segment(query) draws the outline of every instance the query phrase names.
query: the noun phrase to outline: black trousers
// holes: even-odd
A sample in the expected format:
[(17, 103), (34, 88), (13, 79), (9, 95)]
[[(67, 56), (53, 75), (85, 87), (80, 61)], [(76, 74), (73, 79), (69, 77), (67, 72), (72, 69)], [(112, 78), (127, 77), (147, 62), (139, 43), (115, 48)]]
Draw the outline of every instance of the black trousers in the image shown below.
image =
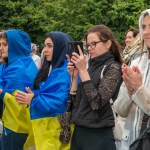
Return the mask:
[(75, 126), (75, 129), (72, 137), (71, 146), (71, 150), (116, 150), (115, 142), (112, 130), (112, 128), (103, 128), (99, 129), (89, 128), (77, 126)]
[(2, 150), (23, 150), (24, 142), (25, 144), (28, 135), (26, 134), (11, 132), (13, 133), (10, 133), (6, 135), (5, 134), (2, 138), (1, 145)]

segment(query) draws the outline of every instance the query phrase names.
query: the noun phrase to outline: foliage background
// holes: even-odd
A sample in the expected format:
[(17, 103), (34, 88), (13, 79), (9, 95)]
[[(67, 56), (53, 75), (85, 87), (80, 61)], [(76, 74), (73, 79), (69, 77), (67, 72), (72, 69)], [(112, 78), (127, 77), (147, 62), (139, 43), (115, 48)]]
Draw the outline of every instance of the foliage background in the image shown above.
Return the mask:
[(35, 43), (42, 44), (44, 39), (44, 34), (51, 31), (62, 31), (67, 33), (72, 36), (74, 40), (81, 40), (84, 36), (85, 31), (93, 25), (100, 24), (104, 24), (111, 28), (119, 42), (123, 45), (124, 33), (131, 27), (138, 27), (138, 19), (141, 12), (145, 9), (150, 8), (150, 0), (85, 0), (27, 0), (0, 0), (0, 30), (4, 30), (12, 28), (16, 28), (21, 29), (25, 31), (30, 35), (33, 42)]

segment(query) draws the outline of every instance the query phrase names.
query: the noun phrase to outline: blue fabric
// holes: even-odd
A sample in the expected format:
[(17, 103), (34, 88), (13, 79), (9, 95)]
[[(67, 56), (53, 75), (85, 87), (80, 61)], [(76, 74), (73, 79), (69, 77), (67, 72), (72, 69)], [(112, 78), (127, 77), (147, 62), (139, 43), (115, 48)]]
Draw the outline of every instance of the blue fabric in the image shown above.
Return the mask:
[(2, 76), (2, 73), (5, 69), (6, 65), (5, 64), (1, 64), (0, 67), (0, 89), (2, 89), (2, 86), (3, 80), (1, 76)]
[[(1, 95), (0, 96), (3, 99), (5, 92), (12, 94), (12, 92), (16, 90), (20, 90), (25, 92), (25, 87), (30, 87), (32, 90), (33, 86), (34, 80), (38, 72), (38, 69), (30, 55), (31, 45), (31, 41), (29, 35), (23, 31), (19, 30), (11, 29), (13, 30), (7, 30), (6, 33), (8, 44), (8, 64), (1, 64), (0, 67), (0, 87), (3, 91)], [(6, 133), (10, 133), (10, 130), (6, 129)]]
[(19, 59), (5, 68), (1, 74), (1, 86), (3, 90), (11, 94), (14, 90), (18, 90), (17, 89), (25, 92), (25, 87), (30, 87), (32, 90), (33, 83), (36, 76), (38, 72), (38, 70), (34, 62), (30, 56), (25, 58)]
[(8, 64), (12, 63), (19, 59), (30, 56), (31, 46), (31, 40), (28, 34), (25, 32), (21, 30), (15, 29), (11, 29), (13, 30), (7, 30), (6, 33), (8, 44)]
[(16, 90), (20, 90), (25, 92), (25, 87), (30, 87), (32, 90), (34, 80), (38, 72), (38, 69), (35, 64), (33, 60), (30, 56), (31, 42), (30, 37), (24, 32), (20, 30), (8, 30), (6, 32), (8, 44), (8, 63), (7, 67), (5, 64), (0, 65), (0, 88), (1, 88), (6, 92), (11, 93)]
[(32, 101), (30, 108), (31, 119), (44, 118), (42, 117), (56, 116), (62, 114), (66, 109), (66, 104), (68, 99), (68, 95), (70, 86), (70, 76), (67, 71), (67, 67), (68, 61), (66, 60), (64, 65), (62, 67), (55, 69), (53, 69), (51, 73), (47, 79), (45, 83), (44, 82), (38, 91), (36, 91), (36, 96)]
[(66, 54), (68, 51), (68, 43), (72, 41), (71, 37), (65, 33), (64, 33), (56, 31), (54, 32), (50, 32), (50, 38), (52, 39), (54, 47), (53, 50), (52, 61), (51, 59), (52, 70), (49, 76), (45, 82), (41, 83), (40, 84), (40, 88), (39, 90), (34, 92), (36, 97), (32, 100), (32, 102), (30, 106), (30, 110), (31, 118), (32, 120), (40, 118), (55, 116), (57, 116), (64, 113), (66, 109), (67, 99), (68, 101), (68, 95), (70, 88), (70, 75), (68, 74), (67, 67), (68, 62), (66, 58)]

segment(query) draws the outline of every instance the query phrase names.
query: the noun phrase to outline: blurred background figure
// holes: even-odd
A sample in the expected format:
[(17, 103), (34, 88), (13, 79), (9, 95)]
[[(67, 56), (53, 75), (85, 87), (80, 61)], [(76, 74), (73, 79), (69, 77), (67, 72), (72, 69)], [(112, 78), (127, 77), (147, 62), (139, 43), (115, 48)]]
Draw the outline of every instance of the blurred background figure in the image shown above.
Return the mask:
[(32, 52), (33, 50), (35, 54), (39, 56), (41, 56), (40, 52), (39, 47), (37, 44), (33, 43), (32, 44)]
[(30, 53), (32, 58), (37, 66), (38, 68), (39, 70), (41, 66), (41, 59), (39, 55), (37, 55), (37, 52), (38, 48), (36, 44), (32, 43), (31, 46), (31, 53)]
[(123, 51), (123, 54), (122, 54), (124, 62), (127, 64), (129, 64), (131, 60), (131, 59), (135, 59), (136, 56), (139, 56), (139, 52), (138, 54), (137, 50), (138, 52), (141, 46), (141, 43), (139, 34), (139, 30), (135, 28), (131, 28), (126, 32), (125, 37), (125, 47)]

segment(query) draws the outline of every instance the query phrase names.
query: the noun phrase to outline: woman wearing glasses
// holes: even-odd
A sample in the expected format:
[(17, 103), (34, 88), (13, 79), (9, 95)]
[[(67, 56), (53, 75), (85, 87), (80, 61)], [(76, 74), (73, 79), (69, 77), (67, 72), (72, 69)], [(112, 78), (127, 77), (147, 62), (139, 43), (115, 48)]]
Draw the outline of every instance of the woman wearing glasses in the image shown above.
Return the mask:
[[(73, 53), (71, 58), (68, 57), (69, 62), (68, 65), (68, 70), (72, 79), (72, 86), (70, 92), (72, 99), (74, 99), (72, 114), (73, 120), (74, 125), (75, 123), (75, 128), (72, 139), (71, 144), (71, 150), (116, 150), (115, 142), (112, 130), (114, 126), (114, 118), (112, 109), (110, 103), (110, 98), (114, 101), (117, 97), (122, 79), (121, 70), (121, 66), (122, 62), (119, 50), (119, 45), (112, 33), (110, 29), (104, 25), (96, 25), (89, 29), (85, 37), (86, 43), (86, 47), (90, 55), (89, 68), (86, 67), (88, 62), (86, 57), (79, 48), (80, 55)], [(78, 75), (80, 76), (81, 82), (78, 87), (77, 83)]]

